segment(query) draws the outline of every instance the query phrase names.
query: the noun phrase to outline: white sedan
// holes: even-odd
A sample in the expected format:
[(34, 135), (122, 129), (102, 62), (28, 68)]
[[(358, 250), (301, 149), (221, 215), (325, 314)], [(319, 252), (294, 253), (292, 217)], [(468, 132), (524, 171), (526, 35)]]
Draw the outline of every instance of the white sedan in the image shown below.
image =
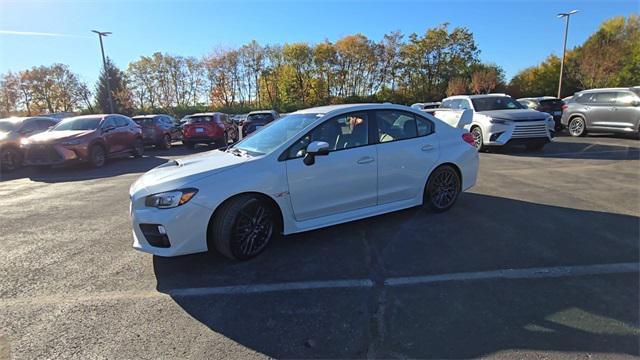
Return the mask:
[(147, 172), (132, 185), (130, 191), (134, 241), (134, 248), (160, 256), (173, 256), (201, 252), (214, 248), (229, 258), (243, 260), (256, 256), (277, 236), (320, 228), (425, 204), (429, 209), (438, 212), (447, 210), (454, 204), (459, 194), (475, 184), (478, 170), (478, 156), (472, 135), (464, 130), (454, 128), (426, 113), (404, 106), (388, 104), (354, 104), (319, 107), (298, 111), (271, 123), (260, 131), (224, 151), (216, 150), (169, 162)]

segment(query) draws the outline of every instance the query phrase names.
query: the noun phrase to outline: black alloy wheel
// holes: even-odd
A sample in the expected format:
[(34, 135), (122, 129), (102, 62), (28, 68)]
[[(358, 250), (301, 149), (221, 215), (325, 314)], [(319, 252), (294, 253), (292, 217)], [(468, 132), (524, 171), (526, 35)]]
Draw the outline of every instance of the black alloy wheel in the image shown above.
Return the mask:
[(461, 190), (461, 182), (460, 177), (455, 169), (448, 165), (445, 165), (438, 168), (432, 173), (427, 186), (425, 197), (431, 210), (438, 212), (446, 211), (455, 203)]

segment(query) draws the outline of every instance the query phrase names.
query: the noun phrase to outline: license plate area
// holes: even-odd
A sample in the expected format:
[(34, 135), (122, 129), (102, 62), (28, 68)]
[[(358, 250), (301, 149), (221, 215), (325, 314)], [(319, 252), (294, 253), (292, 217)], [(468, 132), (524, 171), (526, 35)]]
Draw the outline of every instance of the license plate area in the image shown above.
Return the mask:
[(202, 133), (204, 132), (204, 128), (195, 128), (195, 132), (198, 133)]

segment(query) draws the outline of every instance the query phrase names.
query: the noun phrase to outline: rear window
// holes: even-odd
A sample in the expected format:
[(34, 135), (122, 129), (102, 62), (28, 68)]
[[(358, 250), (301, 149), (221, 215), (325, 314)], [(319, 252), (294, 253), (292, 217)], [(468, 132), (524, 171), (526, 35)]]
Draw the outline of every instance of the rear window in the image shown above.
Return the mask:
[(248, 122), (249, 121), (262, 121), (269, 122), (274, 120), (273, 115), (271, 114), (252, 114), (247, 117)]
[(556, 105), (562, 105), (563, 103), (563, 101), (559, 99), (542, 99), (544, 100), (540, 100), (540, 104), (543, 105), (549, 105), (547, 106)]
[(215, 117), (213, 116), (195, 116), (187, 118), (187, 122), (190, 124), (201, 123), (211, 122), (215, 122)]
[(139, 125), (153, 125), (154, 123), (154, 119), (152, 118), (133, 118), (133, 121)]
[(9, 121), (0, 121), (0, 131), (3, 132), (9, 132), (15, 129), (15, 122)]

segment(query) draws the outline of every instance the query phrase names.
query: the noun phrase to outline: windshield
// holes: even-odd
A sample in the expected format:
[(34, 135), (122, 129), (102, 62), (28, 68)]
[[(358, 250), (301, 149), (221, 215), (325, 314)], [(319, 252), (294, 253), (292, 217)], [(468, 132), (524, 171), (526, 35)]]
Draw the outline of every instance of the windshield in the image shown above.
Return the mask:
[(9, 132), (15, 129), (15, 123), (11, 121), (0, 121), (0, 132)]
[(69, 118), (64, 120), (50, 130), (54, 131), (75, 130), (93, 130), (97, 129), (101, 121), (101, 117), (82, 117), (80, 118)]
[(303, 114), (292, 114), (278, 119), (267, 126), (238, 143), (233, 148), (244, 150), (251, 154), (259, 155), (268, 154), (282, 144), (286, 142), (319, 118), (323, 114), (309, 113)]
[(476, 111), (506, 110), (511, 109), (525, 109), (522, 105), (510, 97), (504, 96), (496, 96), (494, 97), (484, 97), (473, 99), (471, 100)]

